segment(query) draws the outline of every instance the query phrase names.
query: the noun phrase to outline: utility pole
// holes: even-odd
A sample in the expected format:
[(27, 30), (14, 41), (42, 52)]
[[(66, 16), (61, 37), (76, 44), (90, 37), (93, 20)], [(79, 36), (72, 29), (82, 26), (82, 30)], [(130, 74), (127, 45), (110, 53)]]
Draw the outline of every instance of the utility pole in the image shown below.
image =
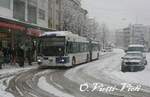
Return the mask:
[(105, 31), (105, 25), (103, 23), (102, 28), (102, 38), (103, 46), (103, 50), (105, 47), (105, 36), (106, 38)]

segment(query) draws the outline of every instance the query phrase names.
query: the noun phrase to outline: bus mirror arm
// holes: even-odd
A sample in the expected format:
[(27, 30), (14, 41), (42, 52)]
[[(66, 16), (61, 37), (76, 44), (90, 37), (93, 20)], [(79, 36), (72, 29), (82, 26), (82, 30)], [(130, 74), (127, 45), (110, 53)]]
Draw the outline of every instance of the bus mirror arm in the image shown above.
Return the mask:
[(43, 54), (40, 53), (39, 56), (43, 57)]

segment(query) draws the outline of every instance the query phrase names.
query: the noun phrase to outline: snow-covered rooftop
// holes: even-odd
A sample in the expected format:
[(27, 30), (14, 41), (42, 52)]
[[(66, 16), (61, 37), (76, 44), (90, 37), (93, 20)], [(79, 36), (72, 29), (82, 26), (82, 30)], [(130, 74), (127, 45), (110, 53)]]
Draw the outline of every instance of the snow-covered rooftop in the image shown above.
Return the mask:
[(128, 51), (125, 53), (130, 54), (134, 54), (138, 53), (139, 54), (143, 52), (139, 51)]
[(144, 45), (136, 44), (131, 44), (133, 45), (129, 45), (129, 47), (144, 47)]
[(50, 32), (45, 32), (40, 36), (47, 36), (45, 35), (50, 36), (55, 36), (53, 35), (59, 36), (63, 36), (68, 35), (73, 33), (66, 31), (52, 31)]

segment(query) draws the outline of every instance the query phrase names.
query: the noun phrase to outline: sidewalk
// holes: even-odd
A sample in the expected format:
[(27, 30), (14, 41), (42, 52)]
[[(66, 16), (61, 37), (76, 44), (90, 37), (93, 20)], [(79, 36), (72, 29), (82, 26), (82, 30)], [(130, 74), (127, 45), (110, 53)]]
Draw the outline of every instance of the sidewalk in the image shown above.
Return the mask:
[(38, 68), (38, 64), (35, 62), (33, 62), (32, 66), (31, 66), (26, 63), (25, 62), (25, 66), (23, 67), (19, 67), (19, 65), (15, 64), (17, 65), (5, 64), (7, 65), (3, 66), (3, 69), (0, 69), (0, 79), (10, 76), (15, 75), (13, 74), (18, 74), (19, 72), (23, 72), (27, 70), (32, 69)]
[(37, 62), (32, 62), (32, 63), (31, 67), (30, 65), (27, 64), (29, 63), (25, 63), (24, 67), (21, 67), (17, 64), (13, 65), (9, 63), (10, 64), (3, 64), (2, 69), (0, 69), (0, 78), (2, 74), (3, 76), (5, 74), (6, 75), (15, 73), (20, 71), (27, 70), (34, 68), (37, 68), (38, 66)]
[[(15, 68), (22, 68), (29, 67), (30, 66), (26, 61), (24, 64), (24, 67), (21, 67), (17, 64), (19, 63), (11, 64), (12, 63), (5, 64), (5, 62), (2, 66), (2, 69), (6, 69)], [(36, 66), (37, 65), (38, 66), (37, 62), (32, 62), (32, 65), (31, 66)]]

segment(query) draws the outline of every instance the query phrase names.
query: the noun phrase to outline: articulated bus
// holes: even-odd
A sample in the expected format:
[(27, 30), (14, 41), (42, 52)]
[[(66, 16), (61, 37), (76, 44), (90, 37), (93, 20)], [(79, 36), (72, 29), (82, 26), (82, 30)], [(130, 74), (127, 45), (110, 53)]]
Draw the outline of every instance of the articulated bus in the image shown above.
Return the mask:
[(40, 41), (39, 45), (40, 49), (40, 53), (38, 57), (38, 62), (40, 65), (41, 66), (56, 66), (63, 67), (61, 66), (70, 67), (79, 64), (92, 61), (93, 60), (95, 60), (99, 58), (99, 43), (91, 40), (88, 40), (87, 38), (79, 36), (68, 31), (58, 31), (56, 32), (47, 32), (43, 33), (40, 37)]

